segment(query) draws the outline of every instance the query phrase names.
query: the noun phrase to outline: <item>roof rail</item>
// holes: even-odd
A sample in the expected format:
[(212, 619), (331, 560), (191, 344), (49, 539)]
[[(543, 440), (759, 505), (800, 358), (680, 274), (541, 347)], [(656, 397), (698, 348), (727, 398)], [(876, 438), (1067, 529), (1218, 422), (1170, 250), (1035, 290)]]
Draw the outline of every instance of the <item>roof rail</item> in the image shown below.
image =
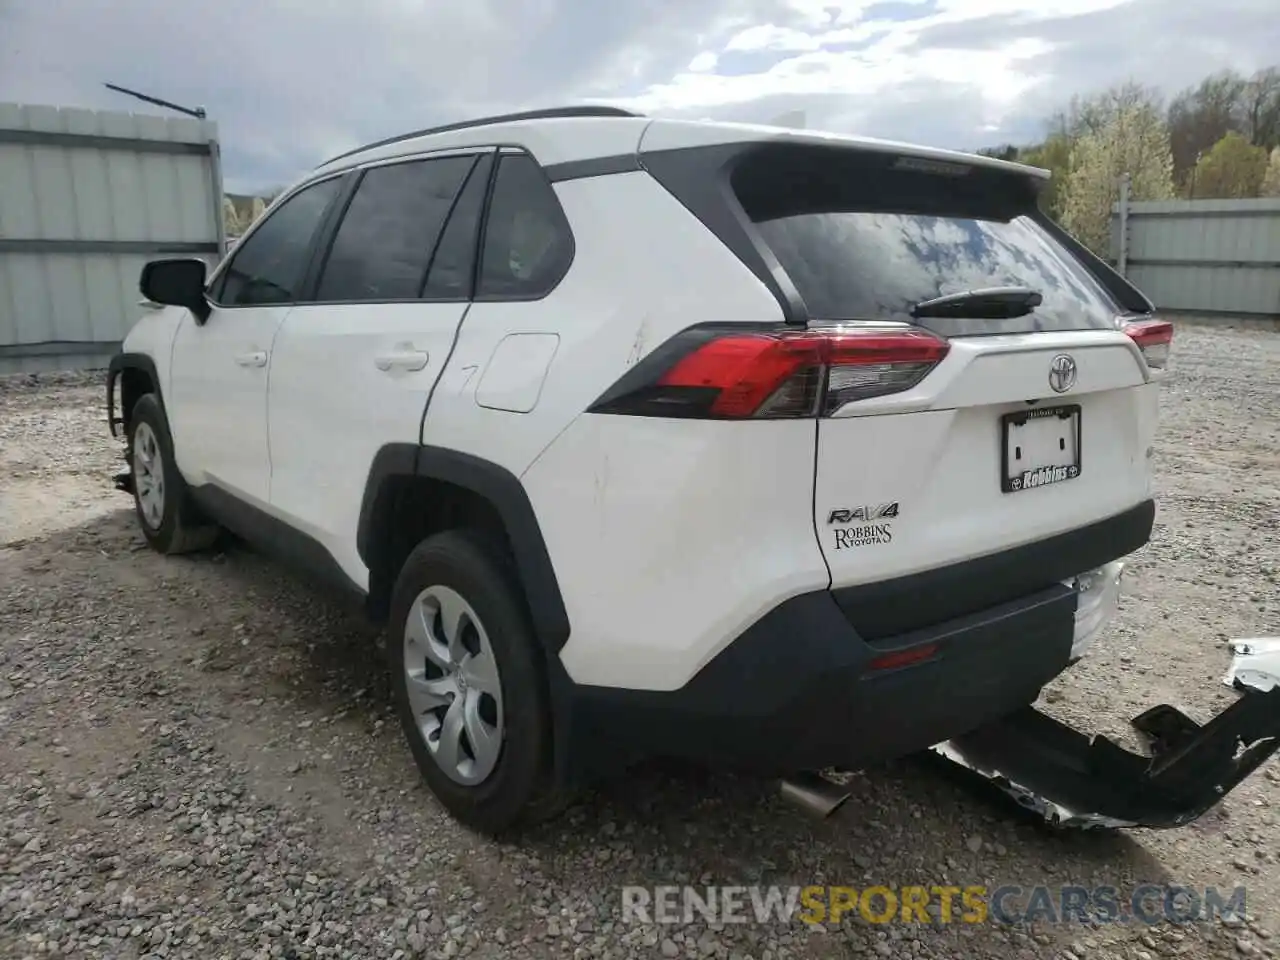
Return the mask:
[(419, 137), (476, 127), (526, 120), (589, 117), (603, 118), (608, 117), (635, 118), (644, 116), (620, 107), (585, 105), (539, 109), (456, 122), (403, 134), (364, 145), (330, 158), (316, 168), (322, 167), (341, 159), (366, 151)]

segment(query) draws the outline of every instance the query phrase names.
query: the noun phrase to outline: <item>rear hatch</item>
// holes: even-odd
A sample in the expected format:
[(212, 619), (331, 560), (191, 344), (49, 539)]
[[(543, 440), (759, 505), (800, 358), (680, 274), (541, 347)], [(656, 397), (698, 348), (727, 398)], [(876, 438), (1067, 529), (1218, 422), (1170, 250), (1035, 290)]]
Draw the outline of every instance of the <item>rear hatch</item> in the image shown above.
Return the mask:
[[(882, 325), (886, 355), (831, 368), (817, 436), (814, 524), (836, 588), (873, 583), (951, 565), (1055, 536), (1122, 513), (1150, 497), (1150, 450), (1156, 419), (1156, 367), (1162, 364), (1161, 347), (1142, 348), (1172, 329), (1129, 315), (1098, 279), (1099, 266), (1036, 212), (1037, 179), (1028, 171), (931, 161), (885, 152), (775, 147), (739, 164), (732, 177), (735, 193), (762, 240), (804, 303), (810, 328), (840, 332)], [(938, 608), (922, 597), (910, 622), (866, 624), (864, 634), (901, 632), (970, 611)]]

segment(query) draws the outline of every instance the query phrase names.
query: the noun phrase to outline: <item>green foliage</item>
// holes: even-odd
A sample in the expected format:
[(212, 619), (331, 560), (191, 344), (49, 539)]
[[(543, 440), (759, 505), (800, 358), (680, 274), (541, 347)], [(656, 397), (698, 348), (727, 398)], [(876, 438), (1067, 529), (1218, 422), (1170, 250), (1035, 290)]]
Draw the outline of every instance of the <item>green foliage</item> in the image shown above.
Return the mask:
[(1062, 187), (1062, 225), (1095, 253), (1106, 258), (1110, 253), (1112, 209), (1118, 200), (1121, 178), (1127, 175), (1130, 180), (1130, 198), (1135, 201), (1171, 199), (1174, 195), (1173, 165), (1168, 132), (1161, 112), (1149, 103), (1132, 103), (1112, 113), (1096, 130), (1077, 139), (1072, 148), (1069, 173)]
[(1189, 195), (1196, 198), (1243, 198), (1259, 196), (1268, 167), (1269, 153), (1264, 147), (1252, 145), (1241, 133), (1229, 132), (1200, 157), (1193, 170), (1188, 187)]
[(1132, 200), (1164, 199), (1175, 196), (1216, 197), (1280, 196), (1280, 65), (1246, 76), (1232, 70), (1215, 73), (1176, 95), (1166, 107), (1158, 90), (1130, 81), (1089, 96), (1076, 96), (1046, 121), (1046, 138), (1035, 144), (994, 146), (978, 151), (983, 154), (1048, 169), (1052, 176), (1041, 197), (1042, 207), (1096, 251), (1107, 254), (1111, 205), (1117, 200), (1119, 177), (1130, 175)]

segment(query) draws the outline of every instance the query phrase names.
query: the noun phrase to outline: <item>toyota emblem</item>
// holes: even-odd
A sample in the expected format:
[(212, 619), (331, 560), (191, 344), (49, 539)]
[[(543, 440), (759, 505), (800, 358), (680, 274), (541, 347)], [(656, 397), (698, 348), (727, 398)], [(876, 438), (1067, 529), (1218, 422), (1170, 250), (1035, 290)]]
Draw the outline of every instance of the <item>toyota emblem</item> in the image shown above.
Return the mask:
[(1075, 384), (1077, 377), (1077, 367), (1073, 358), (1065, 354), (1059, 354), (1052, 359), (1048, 377), (1051, 388), (1058, 393), (1063, 393), (1070, 389)]

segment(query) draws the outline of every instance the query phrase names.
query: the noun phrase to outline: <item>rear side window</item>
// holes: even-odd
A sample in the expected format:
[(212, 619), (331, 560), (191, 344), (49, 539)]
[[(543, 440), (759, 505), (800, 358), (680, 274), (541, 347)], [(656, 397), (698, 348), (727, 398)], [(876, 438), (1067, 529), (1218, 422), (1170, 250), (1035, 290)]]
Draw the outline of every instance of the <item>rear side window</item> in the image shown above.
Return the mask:
[(238, 244), (227, 267), (216, 282), (210, 297), (221, 306), (244, 306), (295, 303), (307, 269), (313, 238), (329, 206), (339, 192), (340, 178), (335, 177), (306, 187), (284, 201), (244, 240)]
[[(1079, 261), (1028, 215), (1014, 175), (1002, 173), (981, 183), (955, 174), (896, 170), (880, 156), (881, 168), (858, 171), (864, 176), (807, 176), (802, 180), (788, 178), (783, 171), (748, 170), (746, 180), (735, 175), (735, 188), (758, 232), (798, 290), (812, 318), (827, 320), (885, 320), (913, 322), (949, 336), (1115, 327), (1116, 306)], [(1009, 319), (912, 319), (910, 309), (921, 300), (983, 288), (1025, 286), (1041, 293), (1043, 303), (1027, 316)], [(777, 186), (771, 192), (766, 176)]]
[(316, 290), (316, 299), (323, 302), (350, 302), (418, 299), (426, 282), (428, 267), (457, 194), (475, 163), (475, 156), (410, 161), (366, 170), (337, 231)]
[(565, 274), (573, 258), (574, 248), (570, 228), (553, 188), (536, 162), (527, 155), (508, 154), (501, 157), (490, 203), (481, 256), (481, 269), (476, 292), (476, 300), (538, 299), (551, 291)]

